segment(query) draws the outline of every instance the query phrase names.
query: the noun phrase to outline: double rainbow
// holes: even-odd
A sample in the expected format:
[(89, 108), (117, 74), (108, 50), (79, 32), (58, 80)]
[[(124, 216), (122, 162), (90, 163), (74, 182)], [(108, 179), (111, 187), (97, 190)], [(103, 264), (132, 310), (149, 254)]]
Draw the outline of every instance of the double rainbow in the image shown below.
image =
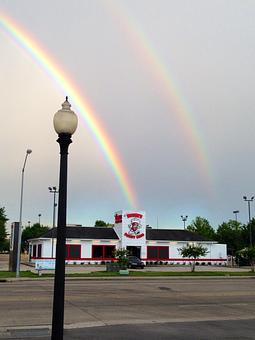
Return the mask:
[(126, 169), (121, 160), (116, 147), (113, 143), (100, 122), (96, 116), (95, 112), (89, 103), (80, 92), (77, 87), (71, 79), (57, 64), (46, 50), (41, 47), (24, 29), (5, 14), (0, 13), (0, 27), (2, 32), (5, 33), (24, 50), (29, 54), (36, 63), (40, 65), (45, 72), (50, 75), (64, 93), (67, 94), (78, 111), (77, 112), (84, 121), (95, 137), (99, 145), (110, 165), (131, 208), (137, 208), (137, 204), (136, 195), (128, 176)]
[(150, 73), (160, 87), (162, 95), (164, 96), (165, 100), (169, 107), (169, 111), (175, 114), (179, 122), (181, 128), (182, 134), (187, 141), (187, 146), (191, 151), (193, 157), (196, 161), (197, 165), (197, 169), (200, 174), (200, 178), (204, 180), (205, 188), (211, 193), (213, 192), (213, 178), (207, 150), (199, 129), (196, 123), (190, 107), (182, 94), (172, 73), (168, 66), (162, 60), (146, 34), (139, 23), (128, 9), (124, 5), (122, 1), (112, 1), (110, 0), (105, 3), (106, 10), (107, 8), (116, 24), (122, 31), (138, 57), (140, 57), (143, 65), (147, 65)]

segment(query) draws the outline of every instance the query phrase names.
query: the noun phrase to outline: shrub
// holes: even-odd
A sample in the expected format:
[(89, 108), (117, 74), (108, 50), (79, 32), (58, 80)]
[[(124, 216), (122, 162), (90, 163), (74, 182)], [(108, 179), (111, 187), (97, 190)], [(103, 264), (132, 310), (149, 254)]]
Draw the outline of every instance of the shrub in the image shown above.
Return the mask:
[(116, 257), (118, 265), (119, 265), (120, 269), (124, 270), (127, 269), (128, 263), (129, 262), (128, 258), (129, 252), (124, 248), (120, 248), (115, 251), (114, 256)]

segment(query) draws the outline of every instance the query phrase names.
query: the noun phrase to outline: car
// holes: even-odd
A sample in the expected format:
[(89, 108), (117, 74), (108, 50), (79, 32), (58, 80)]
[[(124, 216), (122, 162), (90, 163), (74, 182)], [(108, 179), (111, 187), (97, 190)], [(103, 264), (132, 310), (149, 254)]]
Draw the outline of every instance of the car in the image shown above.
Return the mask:
[(135, 256), (129, 256), (128, 259), (129, 260), (128, 264), (128, 268), (139, 268), (143, 269), (144, 268), (144, 264), (142, 260)]

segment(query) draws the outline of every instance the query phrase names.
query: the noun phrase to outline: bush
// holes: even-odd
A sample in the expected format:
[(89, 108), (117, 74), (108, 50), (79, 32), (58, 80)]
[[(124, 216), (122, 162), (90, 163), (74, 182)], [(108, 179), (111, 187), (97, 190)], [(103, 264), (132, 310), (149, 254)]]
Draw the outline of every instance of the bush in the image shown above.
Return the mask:
[(128, 259), (129, 252), (124, 248), (120, 248), (116, 250), (114, 254), (117, 260), (117, 262), (121, 270), (126, 270), (128, 265), (129, 260)]

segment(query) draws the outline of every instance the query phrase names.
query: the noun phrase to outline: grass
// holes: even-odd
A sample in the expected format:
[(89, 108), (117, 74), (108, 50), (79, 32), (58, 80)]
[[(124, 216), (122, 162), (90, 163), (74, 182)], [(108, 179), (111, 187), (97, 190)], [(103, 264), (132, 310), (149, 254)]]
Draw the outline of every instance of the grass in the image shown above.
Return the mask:
[[(226, 277), (243, 276), (241, 277), (250, 276), (254, 276), (255, 278), (255, 273), (250, 271), (248, 272), (227, 272), (217, 271), (189, 272), (156, 272), (129, 271), (129, 275), (127, 276), (134, 277), (197, 277), (195, 276), (206, 277), (214, 276), (221, 277)], [(76, 278), (85, 277), (122, 277), (126, 275), (121, 275), (117, 272), (96, 271), (98, 272), (84, 273), (74, 273), (66, 274), (66, 277), (78, 277)], [(29, 271), (20, 271), (20, 278), (35, 278), (50, 277), (54, 277), (54, 274), (42, 273), (41, 277), (36, 273)], [(16, 273), (7, 271), (0, 271), (0, 279), (16, 278)]]
[[(16, 272), (2, 271), (0, 271), (0, 279), (7, 278), (15, 278), (16, 276)], [(29, 278), (33, 278), (34, 276), (34, 278), (38, 277), (38, 274), (36, 273), (34, 273), (30, 271), (20, 271), (20, 277)]]

